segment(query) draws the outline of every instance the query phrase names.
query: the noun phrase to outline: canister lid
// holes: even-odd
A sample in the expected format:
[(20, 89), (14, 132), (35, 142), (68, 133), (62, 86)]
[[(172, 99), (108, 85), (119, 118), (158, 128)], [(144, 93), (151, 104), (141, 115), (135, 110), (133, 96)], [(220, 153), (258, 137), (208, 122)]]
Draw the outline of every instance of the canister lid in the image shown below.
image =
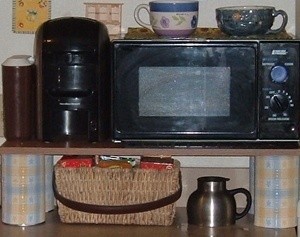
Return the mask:
[(32, 56), (28, 55), (15, 55), (8, 58), (3, 62), (2, 66), (10, 66), (14, 67), (23, 66), (31, 66), (33, 64), (34, 60)]

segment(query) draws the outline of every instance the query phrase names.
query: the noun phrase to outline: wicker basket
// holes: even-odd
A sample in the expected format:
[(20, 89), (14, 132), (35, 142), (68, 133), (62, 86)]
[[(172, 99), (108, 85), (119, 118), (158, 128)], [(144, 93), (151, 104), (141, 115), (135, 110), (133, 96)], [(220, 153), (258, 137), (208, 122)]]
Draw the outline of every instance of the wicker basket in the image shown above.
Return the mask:
[(65, 168), (55, 165), (54, 186), (54, 191), (58, 206), (58, 211), (61, 221), (67, 223), (123, 224), (150, 225), (160, 225), (167, 226), (172, 224), (175, 216), (175, 201), (179, 199), (182, 189), (179, 162), (176, 162), (175, 169), (169, 170), (137, 169), (115, 169), (94, 167), (90, 168), (85, 167), (79, 168)]

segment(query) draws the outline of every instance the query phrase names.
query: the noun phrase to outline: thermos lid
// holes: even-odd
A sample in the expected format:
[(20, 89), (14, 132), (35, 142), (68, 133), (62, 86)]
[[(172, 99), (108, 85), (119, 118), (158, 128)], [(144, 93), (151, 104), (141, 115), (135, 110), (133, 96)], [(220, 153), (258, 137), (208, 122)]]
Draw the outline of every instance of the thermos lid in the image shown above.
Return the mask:
[(3, 62), (2, 66), (9, 66), (13, 67), (26, 66), (30, 66), (32, 65), (34, 61), (32, 56), (28, 55), (15, 55), (8, 58)]

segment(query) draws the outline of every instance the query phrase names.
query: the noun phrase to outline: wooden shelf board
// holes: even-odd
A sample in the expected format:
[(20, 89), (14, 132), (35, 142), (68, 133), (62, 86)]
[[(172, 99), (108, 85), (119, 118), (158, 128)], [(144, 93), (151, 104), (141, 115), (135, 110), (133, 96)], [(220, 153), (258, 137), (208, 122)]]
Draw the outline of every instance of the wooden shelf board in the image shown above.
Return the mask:
[(204, 144), (200, 146), (192, 146), (170, 147), (172, 146), (159, 147), (154, 145), (146, 146), (127, 146), (123, 143), (119, 144), (106, 141), (97, 143), (79, 142), (74, 141), (70, 142), (61, 142), (49, 143), (38, 141), (6, 141), (0, 148), (0, 154), (37, 154), (66, 155), (72, 155), (76, 154), (81, 155), (153, 155), (180, 156), (254, 156), (277, 155), (290, 155), (288, 156), (300, 155), (300, 149), (294, 144), (285, 145), (281, 144), (250, 144), (246, 143), (242, 144), (229, 145), (223, 144)]

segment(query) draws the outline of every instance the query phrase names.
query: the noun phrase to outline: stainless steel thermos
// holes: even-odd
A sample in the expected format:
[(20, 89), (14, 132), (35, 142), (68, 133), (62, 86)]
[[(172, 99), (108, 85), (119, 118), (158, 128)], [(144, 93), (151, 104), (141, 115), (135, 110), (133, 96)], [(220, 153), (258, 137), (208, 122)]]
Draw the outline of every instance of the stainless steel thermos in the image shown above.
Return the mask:
[[(198, 186), (197, 190), (193, 192), (190, 196), (188, 200), (187, 206), (188, 224), (194, 224), (199, 226), (214, 227), (221, 226), (225, 226), (234, 224), (236, 220), (241, 218), (247, 214), (251, 206), (251, 195), (249, 191), (243, 188), (240, 188), (229, 190), (226, 189), (226, 182), (230, 179), (216, 176), (207, 176), (198, 178)], [(236, 203), (234, 195), (241, 193), (245, 195), (247, 199), (247, 203), (245, 209), (239, 213), (237, 212)]]

